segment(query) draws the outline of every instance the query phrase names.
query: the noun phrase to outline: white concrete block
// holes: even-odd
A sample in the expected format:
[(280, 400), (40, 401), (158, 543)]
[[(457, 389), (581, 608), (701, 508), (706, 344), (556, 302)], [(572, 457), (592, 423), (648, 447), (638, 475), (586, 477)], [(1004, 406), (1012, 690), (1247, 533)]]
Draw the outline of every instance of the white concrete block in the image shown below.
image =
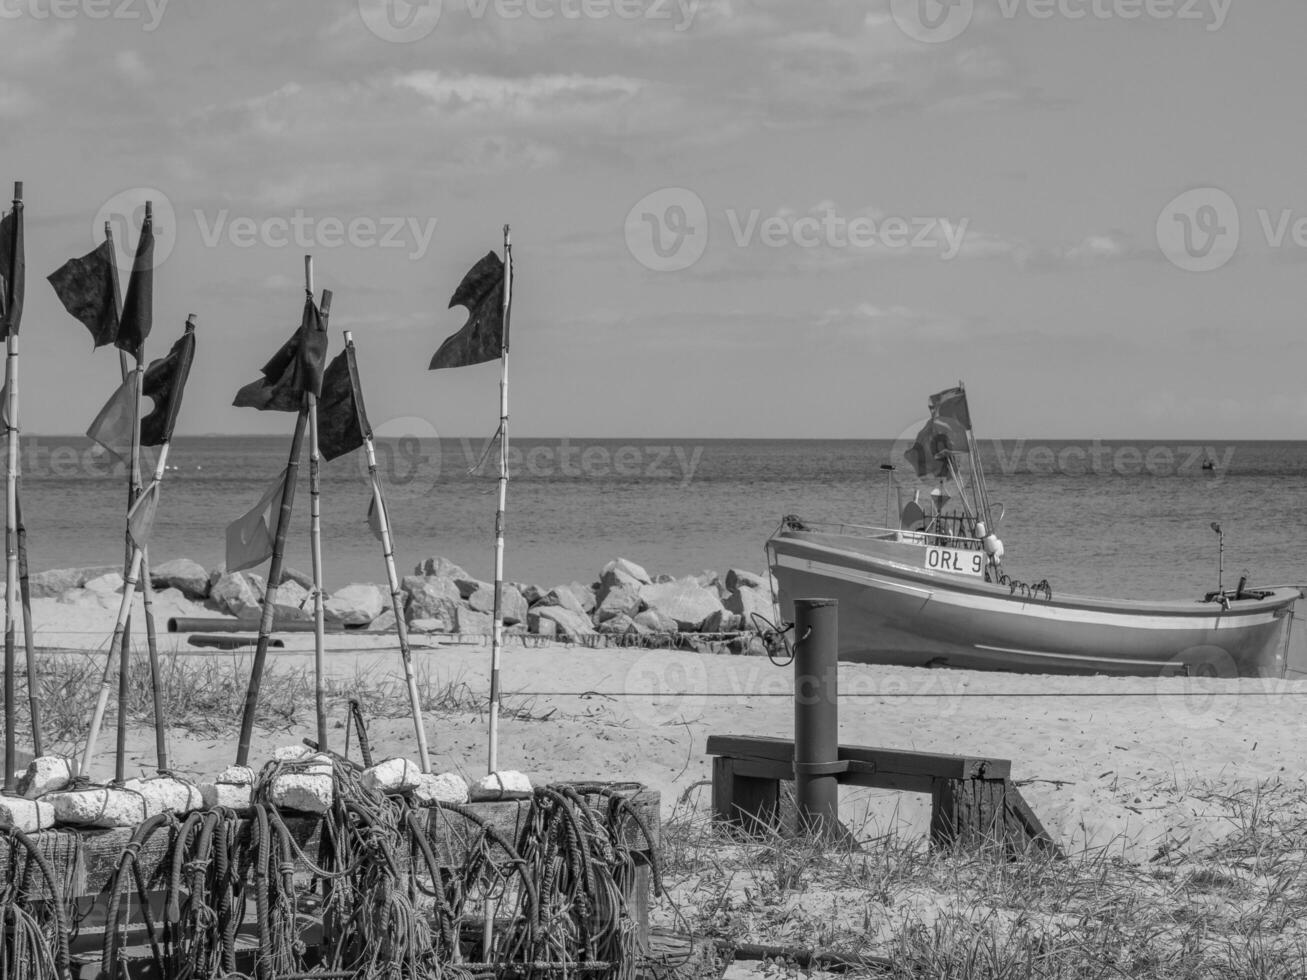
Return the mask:
[(54, 808), (49, 802), (18, 797), (0, 796), (0, 826), (13, 827), (25, 833), (34, 833), (54, 826), (55, 820)]
[(251, 807), (253, 787), (251, 783), (218, 782), (201, 784), (200, 791), (205, 808), (226, 807), (236, 810), (243, 810)]
[(523, 773), (516, 771), (498, 771), (484, 777), (472, 786), (470, 793), (471, 800), (475, 802), (520, 799), (530, 798), (533, 794), (532, 786), (528, 777)]
[(415, 789), (422, 774), (419, 767), (408, 759), (396, 758), (383, 761), (363, 771), (362, 780), (365, 787), (383, 793), (400, 793)]
[(216, 779), (215, 783), (242, 785), (254, 785), (256, 774), (252, 767), (237, 765), (233, 765), (226, 768)]
[(275, 777), (269, 789), (270, 801), (278, 807), (311, 813), (325, 813), (330, 810), (333, 800), (333, 780), (329, 772), (285, 772)]
[(272, 760), (282, 762), (297, 762), (318, 754), (313, 749), (301, 744), (295, 744), (277, 747), (273, 752)]
[(147, 779), (132, 779), (125, 782), (123, 788), (140, 794), (144, 799), (147, 818), (167, 811), (171, 811), (181, 815), (203, 807), (203, 797), (198, 787), (188, 782), (171, 777), (158, 777)]
[(119, 789), (98, 787), (80, 791), (52, 793), (45, 797), (45, 801), (53, 805), (57, 823), (63, 824), (104, 828), (134, 826), (146, 819), (144, 799), (139, 794)]
[(419, 774), (417, 785), (412, 793), (413, 801), (425, 805), (438, 801), (457, 804), (467, 803), (469, 799), (468, 786), (463, 776), (455, 772), (448, 772), (439, 774)]
[(22, 795), (29, 799), (35, 799), (47, 793), (64, 789), (72, 779), (72, 760), (57, 756), (42, 756), (33, 760), (20, 778), (17, 788)]

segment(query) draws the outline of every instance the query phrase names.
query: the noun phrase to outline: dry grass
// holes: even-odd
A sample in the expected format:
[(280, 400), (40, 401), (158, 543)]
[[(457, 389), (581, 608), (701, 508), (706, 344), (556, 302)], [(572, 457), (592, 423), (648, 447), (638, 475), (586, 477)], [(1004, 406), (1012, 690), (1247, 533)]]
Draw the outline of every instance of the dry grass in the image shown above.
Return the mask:
[[(1302, 788), (1269, 783), (1239, 789), (1199, 790), (1205, 804), (1221, 803), (1232, 832), (1219, 843), (1187, 854), (1161, 855), (1141, 866), (1110, 857), (1111, 849), (1062, 861), (1034, 852), (1014, 858), (999, 848), (977, 855), (931, 851), (924, 842), (888, 836), (824, 848), (774, 832), (752, 840), (713, 825), (702, 809), (679, 805), (664, 827), (663, 854), (669, 897), (656, 913), (661, 922), (725, 940), (880, 958), (888, 966), (860, 968), (869, 975), (996, 980), (1011, 978), (1150, 978), (1201, 980), (1307, 977), (1307, 809)], [(768, 975), (800, 975), (797, 965), (773, 962)]]

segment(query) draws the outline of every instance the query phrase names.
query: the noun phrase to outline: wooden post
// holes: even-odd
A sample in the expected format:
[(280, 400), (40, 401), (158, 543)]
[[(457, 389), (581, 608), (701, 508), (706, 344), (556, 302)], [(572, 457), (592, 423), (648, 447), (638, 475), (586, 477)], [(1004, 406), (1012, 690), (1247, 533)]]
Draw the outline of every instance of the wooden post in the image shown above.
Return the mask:
[[(14, 687), (16, 679), (15, 646), (15, 611), (19, 604), (19, 575), (17, 529), (17, 486), (19, 462), (18, 377), (18, 323), (11, 323), (8, 331), (5, 385), (7, 403), (5, 407), (7, 444), (6, 570), (4, 681), (5, 737), (3, 791), (10, 794), (15, 788), (16, 748), (16, 728)], [(13, 201), (15, 213), (14, 262), (21, 261), (17, 249), (22, 247), (21, 231), (23, 184), (15, 181)], [(8, 284), (9, 291), (22, 290), (22, 282)], [(12, 270), (4, 270), (7, 279)]]
[(501, 349), (500, 418), (500, 461), (496, 520), (494, 596), (492, 630), (492, 660), (490, 681), (488, 771), (492, 773), (498, 770), (498, 720), (500, 701), (500, 672), (503, 636), (503, 569), (506, 499), (509, 478), (508, 467), (508, 423), (509, 419), (508, 386), (508, 344), (513, 274), (510, 227), (504, 225), (504, 272)]
[(794, 656), (795, 682), (795, 726), (794, 763), (799, 830), (826, 835), (838, 830), (838, 775), (840, 771), (838, 737), (838, 605), (834, 599), (796, 599), (795, 604), (796, 622)]

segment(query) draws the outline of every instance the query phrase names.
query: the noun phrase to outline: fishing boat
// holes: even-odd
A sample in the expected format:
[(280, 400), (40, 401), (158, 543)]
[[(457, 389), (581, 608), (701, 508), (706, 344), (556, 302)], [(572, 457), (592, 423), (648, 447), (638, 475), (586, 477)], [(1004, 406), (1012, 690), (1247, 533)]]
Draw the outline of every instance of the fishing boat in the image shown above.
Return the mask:
[(777, 582), (781, 617), (792, 621), (794, 598), (823, 597), (839, 600), (839, 657), (850, 662), (1049, 673), (1284, 677), (1287, 669), (1294, 603), (1305, 595), (1298, 587), (1250, 588), (1244, 581), (1195, 598), (1161, 601), (1057, 594), (1046, 580), (1031, 584), (1010, 577), (1004, 565), (1004, 550), (990, 500), (972, 427), (965, 389), (961, 385), (930, 397), (930, 417), (905, 455), (921, 478), (939, 481), (925, 500), (919, 491), (899, 506), (897, 528), (816, 521), (787, 515), (767, 542), (768, 561)]

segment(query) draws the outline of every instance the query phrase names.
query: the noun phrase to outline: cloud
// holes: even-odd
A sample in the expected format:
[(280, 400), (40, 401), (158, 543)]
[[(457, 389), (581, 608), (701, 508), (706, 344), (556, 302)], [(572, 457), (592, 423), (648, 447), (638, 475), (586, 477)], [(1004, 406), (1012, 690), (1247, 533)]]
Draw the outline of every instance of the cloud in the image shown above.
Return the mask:
[(610, 115), (637, 96), (645, 86), (637, 79), (620, 76), (593, 77), (576, 74), (535, 75), (521, 78), (483, 75), (454, 75), (437, 70), (408, 72), (395, 80), (397, 86), (418, 93), (443, 117), (462, 117), (483, 120), (487, 116), (543, 122), (545, 118), (580, 118)]
[(126, 80), (137, 85), (143, 85), (151, 81), (154, 77), (153, 73), (145, 63), (140, 54), (134, 50), (121, 50), (114, 56), (114, 67)]

